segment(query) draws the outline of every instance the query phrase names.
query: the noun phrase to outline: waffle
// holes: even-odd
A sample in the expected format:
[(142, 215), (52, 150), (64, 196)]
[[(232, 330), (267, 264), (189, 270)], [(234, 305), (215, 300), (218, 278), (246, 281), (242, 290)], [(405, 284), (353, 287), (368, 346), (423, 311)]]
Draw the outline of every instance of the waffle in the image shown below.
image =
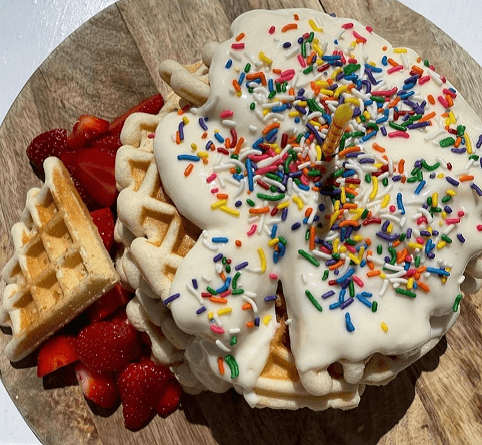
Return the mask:
[(100, 236), (67, 171), (59, 159), (51, 157), (44, 162), (46, 180), (42, 188), (33, 188), (28, 192), (26, 206), (20, 221), (11, 228), (15, 253), (2, 271), (2, 276), (7, 284), (0, 310), (0, 324), (11, 327), (14, 336), (6, 347), (6, 356), (13, 361), (19, 361), (39, 346), (42, 342), (115, 285), (119, 278)]

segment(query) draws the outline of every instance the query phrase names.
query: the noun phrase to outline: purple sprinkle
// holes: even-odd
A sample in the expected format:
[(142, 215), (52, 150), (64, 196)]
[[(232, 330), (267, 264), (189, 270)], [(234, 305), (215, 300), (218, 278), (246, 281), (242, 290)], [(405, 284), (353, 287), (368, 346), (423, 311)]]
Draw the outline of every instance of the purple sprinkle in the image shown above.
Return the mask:
[(406, 238), (409, 239), (411, 238), (412, 233), (412, 229), (410, 228), (408, 228), (406, 234)]
[(277, 296), (275, 295), (268, 295), (270, 296), (266, 296), (264, 299), (265, 302), (273, 301), (277, 299)]
[(458, 234), (457, 235), (458, 240), (462, 243), (465, 243), (465, 239), (463, 235), (460, 233)]
[(378, 237), (390, 242), (396, 241), (400, 236), (400, 234), (397, 234), (389, 235), (386, 233), (380, 231), (375, 234), (378, 236)]
[(413, 129), (422, 128), (430, 125), (430, 122), (426, 121), (424, 122), (419, 122), (407, 125), (408, 130), (409, 129)]
[(334, 272), (335, 275), (339, 275), (340, 271), (339, 269), (335, 269)]
[(430, 259), (434, 259), (435, 258), (435, 254), (432, 252), (431, 252), (426, 256)]
[(167, 306), (169, 303), (180, 297), (180, 293), (176, 293), (165, 299), (163, 303)]
[(479, 138), (476, 144), (476, 148), (480, 148), (482, 145), (482, 133), (479, 137)]
[(240, 207), (242, 205), (242, 201), (238, 200), (237, 202), (236, 200), (235, 207)]
[(371, 158), (362, 158), (364, 159), (360, 159), (359, 162), (360, 164), (375, 163), (375, 159)]
[(429, 177), (432, 179), (434, 179), (436, 177), (436, 173), (435, 172), (431, 172), (433, 173), (430, 173)]
[(199, 124), (204, 131), (207, 131), (208, 129), (208, 128), (205, 123), (203, 118), (199, 118)]
[(219, 261), (223, 258), (223, 254), (221, 253), (217, 254), (214, 258), (213, 256), (213, 262), (215, 262), (215, 263)]
[(439, 235), (439, 231), (435, 230), (432, 230), (432, 235), (435, 237)]
[(326, 261), (325, 265), (328, 267), (336, 263), (337, 261), (335, 259), (331, 259), (331, 260)]
[(385, 256), (384, 261), (386, 263), (390, 263), (391, 258), (389, 256)]
[(321, 297), (324, 299), (328, 298), (336, 294), (335, 293), (333, 290), (331, 290), (327, 292), (322, 295)]
[(340, 306), (341, 309), (344, 309), (350, 305), (354, 300), (354, 298), (350, 297), (350, 298), (343, 302)]
[(299, 222), (294, 223), (291, 227), (292, 232), (293, 231), (298, 229), (301, 225), (301, 223)]
[(235, 270), (239, 271), (240, 270), (248, 266), (249, 263), (246, 261), (244, 262), (239, 264), (235, 266)]
[(184, 140), (184, 134), (183, 129), (185, 124), (184, 121), (181, 121), (178, 127), (179, 137), (181, 141)]
[(198, 283), (196, 279), (192, 279), (192, 283), (195, 290), (196, 289), (197, 291), (198, 287)]
[(384, 222), (382, 226), (382, 231), (385, 232), (387, 231), (389, 224), (390, 226), (390, 221), (388, 220)]
[(431, 236), (431, 232), (430, 232), (426, 230), (421, 230), (420, 233), (421, 236), (426, 236), (430, 237)]
[(460, 147), (462, 148), (453, 148), (452, 147), (451, 152), (458, 154), (461, 154), (466, 152), (466, 148), (464, 147)]
[(380, 129), (381, 132), (383, 136), (387, 136), (387, 132), (386, 127), (382, 126)]
[(260, 323), (260, 318), (258, 315), (256, 318), (255, 316), (254, 322), (255, 326), (259, 327)]
[(477, 194), (479, 197), (482, 196), (482, 191), (475, 183), (471, 183), (470, 186)]
[(448, 176), (445, 177), (445, 178), (450, 184), (454, 186), (458, 186), (459, 184), (459, 182), (452, 178)]
[(400, 175), (396, 175), (392, 177), (392, 181), (397, 182), (401, 180), (402, 178), (402, 176)]
[(451, 214), (453, 210), (450, 208), (452, 207), (446, 206), (445, 205), (444, 210), (445, 212), (449, 214)]
[(206, 307), (204, 306), (202, 306), (202, 307), (197, 310), (196, 309), (196, 314), (198, 314), (198, 315), (206, 311)]
[(351, 281), (350, 279), (346, 279), (341, 285), (341, 287), (340, 285), (341, 289), (346, 289), (349, 285)]

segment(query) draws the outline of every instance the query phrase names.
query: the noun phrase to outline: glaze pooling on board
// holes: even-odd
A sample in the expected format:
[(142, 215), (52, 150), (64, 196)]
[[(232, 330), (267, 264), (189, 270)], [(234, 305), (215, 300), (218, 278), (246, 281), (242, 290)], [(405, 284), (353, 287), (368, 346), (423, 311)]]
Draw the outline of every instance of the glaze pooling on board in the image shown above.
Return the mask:
[[(327, 366), (336, 361), (365, 362), (375, 351), (389, 355), (418, 350), (428, 339), (445, 334), (457, 317), (461, 278), (468, 260), (482, 250), (482, 235), (479, 231), (482, 177), (479, 156), (481, 122), (453, 87), (410, 49), (395, 48), (358, 22), (303, 9), (278, 11), (251, 11), (237, 18), (232, 25), (233, 38), (219, 45), (209, 70), (211, 92), (207, 104), (182, 115), (170, 114), (158, 126), (155, 141), (155, 155), (163, 185), (181, 213), (205, 230), (178, 269), (169, 295), (162, 295), (180, 328), (202, 340), (197, 343), (214, 379), (221, 378), (246, 393), (254, 386), (268, 356), (270, 341), (277, 326), (274, 302), (278, 281), (282, 282), (288, 312), (291, 347), (305, 390), (316, 395), (326, 394)], [(336, 106), (342, 102), (353, 105), (354, 114), (337, 155), (330, 160), (321, 156), (321, 147)]]

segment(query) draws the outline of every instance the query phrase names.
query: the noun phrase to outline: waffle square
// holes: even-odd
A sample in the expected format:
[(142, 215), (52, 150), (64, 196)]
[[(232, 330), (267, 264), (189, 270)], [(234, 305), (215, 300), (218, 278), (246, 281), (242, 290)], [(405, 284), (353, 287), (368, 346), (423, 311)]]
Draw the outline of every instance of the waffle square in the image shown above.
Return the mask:
[(13, 361), (21, 360), (40, 345), (43, 341), (63, 326), (115, 285), (119, 279), (114, 266), (88, 211), (77, 192), (67, 170), (59, 159), (50, 156), (44, 163), (46, 178), (42, 188), (32, 188), (27, 195), (26, 206), (20, 221), (13, 226), (11, 230), (15, 253), (2, 270), (2, 277), (7, 284), (0, 307), (0, 324), (11, 327), (13, 336), (6, 348), (6, 356)]

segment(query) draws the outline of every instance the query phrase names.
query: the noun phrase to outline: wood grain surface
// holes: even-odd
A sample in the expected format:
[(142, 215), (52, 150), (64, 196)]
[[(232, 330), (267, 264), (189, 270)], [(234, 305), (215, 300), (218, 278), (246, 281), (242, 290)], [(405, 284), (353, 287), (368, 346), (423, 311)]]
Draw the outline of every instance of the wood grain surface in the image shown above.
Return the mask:
[[(354, 0), (343, 2), (331, 0), (123, 0), (108, 8), (87, 22), (61, 44), (32, 76), (14, 103), (0, 129), (0, 268), (13, 253), (9, 235), (10, 226), (17, 221), (24, 206), (27, 189), (40, 185), (29, 166), (24, 150), (35, 135), (53, 128), (70, 128), (80, 114), (89, 113), (108, 119), (113, 118), (158, 90), (166, 92), (157, 70), (159, 62), (169, 57), (186, 64), (199, 60), (202, 45), (209, 41), (223, 41), (229, 37), (229, 25), (238, 14), (254, 8), (308, 7), (359, 20), (396, 45), (412, 47), (450, 79), (478, 114), (482, 116), (482, 69), (470, 56), (434, 25), (394, 0)], [(94, 412), (81, 395), (73, 379), (59, 380), (54, 376), (41, 380), (36, 377), (35, 354), (19, 363), (11, 364), (2, 353), (0, 359), (1, 379), (27, 422), (45, 445), (124, 445), (219, 444), (223, 445), (268, 444), (482, 444), (482, 304), (481, 294), (463, 298), (460, 321), (433, 350), (384, 387), (368, 387), (358, 408), (347, 412), (333, 410), (317, 413), (304, 409), (296, 411), (252, 410), (234, 390), (221, 395), (208, 393), (183, 397), (182, 409), (165, 420), (157, 418), (141, 431), (133, 434), (123, 428), (121, 408), (111, 412)], [(0, 350), (9, 342), (9, 332), (4, 328), (0, 334)]]

